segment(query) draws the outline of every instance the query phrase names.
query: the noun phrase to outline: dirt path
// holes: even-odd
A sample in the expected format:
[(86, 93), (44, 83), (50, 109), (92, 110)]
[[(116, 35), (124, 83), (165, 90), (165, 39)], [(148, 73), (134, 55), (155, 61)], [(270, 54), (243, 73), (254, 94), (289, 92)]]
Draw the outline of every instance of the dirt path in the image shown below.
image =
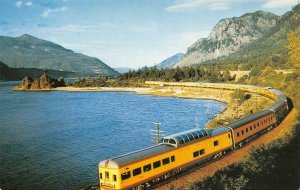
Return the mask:
[(185, 187), (192, 182), (196, 182), (201, 180), (212, 175), (219, 170), (224, 168), (234, 163), (236, 163), (249, 156), (249, 154), (252, 150), (271, 143), (275, 140), (285, 136), (290, 135), (293, 129), (293, 124), (296, 120), (297, 114), (297, 110), (293, 109), (289, 114), (283, 121), (279, 126), (270, 131), (258, 138), (252, 141), (252, 142), (228, 155), (222, 159), (214, 162), (204, 167), (183, 176), (178, 179), (175, 179), (169, 183), (162, 186), (156, 189), (163, 190), (168, 190), (171, 185), (176, 189)]

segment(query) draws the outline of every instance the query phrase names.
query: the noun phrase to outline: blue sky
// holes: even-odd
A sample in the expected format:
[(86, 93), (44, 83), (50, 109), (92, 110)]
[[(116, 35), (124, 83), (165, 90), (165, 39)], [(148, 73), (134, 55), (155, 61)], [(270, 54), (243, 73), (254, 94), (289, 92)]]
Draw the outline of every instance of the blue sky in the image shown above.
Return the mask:
[(185, 0), (15, 0), (0, 0), (0, 35), (16, 37), (26, 33), (42, 39), (48, 40), (61, 45), (69, 49), (91, 56), (96, 57), (113, 67), (127, 67), (138, 68), (146, 65), (150, 66), (160, 62), (170, 56), (180, 52), (185, 53), (188, 46), (189, 46), (198, 39), (207, 36), (214, 26), (220, 19), (240, 16), (246, 13), (261, 10), (272, 12), (276, 14), (281, 15), (297, 4), (298, 0)]

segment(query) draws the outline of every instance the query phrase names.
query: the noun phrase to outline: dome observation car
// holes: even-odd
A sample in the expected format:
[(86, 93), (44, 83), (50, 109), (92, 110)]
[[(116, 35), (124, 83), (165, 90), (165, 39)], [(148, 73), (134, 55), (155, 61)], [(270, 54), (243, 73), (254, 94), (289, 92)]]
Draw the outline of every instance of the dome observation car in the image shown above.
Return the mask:
[(191, 142), (205, 138), (210, 135), (209, 134), (208, 131), (203, 129), (194, 129), (190, 130), (175, 134), (171, 135), (161, 138), (160, 143), (162, 144), (171, 145), (177, 147), (178, 147), (181, 145)]

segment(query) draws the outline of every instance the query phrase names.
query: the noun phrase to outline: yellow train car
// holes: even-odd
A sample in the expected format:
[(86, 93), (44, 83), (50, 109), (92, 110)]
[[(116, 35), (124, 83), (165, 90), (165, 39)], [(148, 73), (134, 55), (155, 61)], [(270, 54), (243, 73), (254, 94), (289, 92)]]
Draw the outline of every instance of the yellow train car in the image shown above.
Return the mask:
[(211, 130), (195, 129), (172, 135), (162, 138), (160, 144), (110, 159), (99, 162), (99, 172), (100, 186), (101, 190), (111, 190), (115, 189), (119, 190), (128, 189), (144, 189), (164, 179), (171, 177), (180, 171), (196, 164), (214, 157), (234, 148), (238, 145), (242, 145), (266, 130), (277, 125), (285, 116), (288, 112), (287, 98), (283, 93), (278, 90), (247, 85), (224, 84), (214, 83), (185, 83), (157, 82), (147, 81), (146, 84), (153, 85), (186, 86), (192, 87), (211, 88), (233, 90), (237, 89), (262, 95), (272, 99), (277, 102), (269, 108), (263, 111), (238, 120), (226, 126)]
[(151, 147), (100, 162), (99, 165), (99, 177), (101, 190), (124, 189), (142, 189), (150, 186), (161, 180), (165, 179), (175, 174), (182, 169), (212, 157), (225, 151), (230, 150), (233, 146), (233, 140), (231, 134), (230, 129), (226, 128), (220, 128), (212, 130), (195, 129), (168, 136), (161, 139), (161, 143), (156, 146)]

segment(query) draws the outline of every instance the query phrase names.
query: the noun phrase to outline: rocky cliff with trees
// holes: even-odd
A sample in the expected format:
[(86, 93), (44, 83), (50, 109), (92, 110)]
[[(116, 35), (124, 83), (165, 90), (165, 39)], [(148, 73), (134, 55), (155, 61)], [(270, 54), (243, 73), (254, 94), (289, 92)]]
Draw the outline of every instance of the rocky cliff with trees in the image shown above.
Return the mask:
[(63, 78), (58, 79), (54, 79), (50, 77), (44, 71), (44, 74), (42, 76), (35, 80), (27, 76), (24, 77), (22, 81), (20, 86), (16, 87), (15, 91), (16, 90), (22, 90), (26, 91), (33, 90), (49, 90), (53, 88), (66, 86)]

